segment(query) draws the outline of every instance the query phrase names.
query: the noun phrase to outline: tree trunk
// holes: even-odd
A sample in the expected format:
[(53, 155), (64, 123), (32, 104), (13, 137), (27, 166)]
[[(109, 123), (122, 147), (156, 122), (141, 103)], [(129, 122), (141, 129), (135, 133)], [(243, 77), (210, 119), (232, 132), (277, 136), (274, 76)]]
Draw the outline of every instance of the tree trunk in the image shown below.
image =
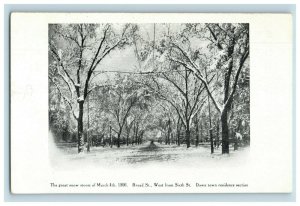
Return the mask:
[(131, 144), (134, 145), (134, 141), (135, 137), (136, 127), (135, 123), (133, 123), (133, 133), (131, 139)]
[(167, 145), (167, 143), (168, 139), (167, 141), (168, 137), (166, 133), (165, 138), (165, 145)]
[[(209, 96), (206, 98), (208, 98), (208, 102), (209, 118), (209, 128), (210, 126), (209, 130), (210, 142), (211, 150), (211, 154), (215, 153), (214, 152), (213, 135), (212, 131), (213, 133), (212, 128), (212, 120), (211, 116), (210, 101)], [(207, 73), (206, 75), (206, 80), (207, 78)]]
[(122, 132), (118, 133), (117, 138), (117, 146), (119, 149), (120, 145), (120, 139), (121, 133)]
[(179, 145), (179, 134), (180, 130), (179, 132), (180, 117), (178, 117), (178, 120), (176, 125), (177, 127), (176, 126), (176, 131), (175, 144)]
[(85, 102), (80, 102), (79, 105), (79, 113), (77, 121), (78, 125), (78, 153), (80, 153), (84, 151), (84, 144), (83, 127), (83, 103)]
[(191, 147), (190, 146), (190, 131), (189, 124), (187, 124), (186, 129), (186, 140), (187, 148)]
[(209, 129), (210, 138), (211, 152), (212, 155), (214, 152), (214, 147), (213, 136), (212, 131), (213, 133), (212, 128)]
[(178, 125), (177, 136), (177, 145), (180, 146), (180, 136), (181, 128), (181, 124), (179, 121)]
[(171, 145), (170, 144), (170, 140), (171, 126), (171, 122), (169, 118), (168, 123), (168, 127), (167, 140), (167, 144)]
[(195, 118), (195, 122), (196, 130), (195, 128), (196, 136), (196, 145), (194, 146), (198, 147), (199, 143), (199, 130), (198, 119), (198, 115), (196, 114)]
[[(232, 39), (229, 43), (228, 51), (227, 56), (227, 61), (229, 61), (228, 67), (225, 74), (224, 89), (224, 99), (223, 103), (225, 104), (227, 101), (229, 97), (230, 83), (231, 74), (233, 69), (233, 57), (232, 55), (234, 51), (235, 39)], [(228, 119), (228, 110), (230, 110), (231, 104), (229, 101), (228, 106), (227, 104), (222, 112), (221, 117), (222, 137), (222, 154), (228, 154), (229, 152), (229, 138)]]
[(109, 131), (110, 145), (111, 149), (113, 145), (112, 136), (112, 131), (111, 133), (112, 129), (111, 125), (110, 124)]
[(235, 136), (234, 141), (234, 151), (238, 150), (238, 140)]
[(90, 137), (91, 133), (90, 135), (90, 119), (89, 104), (89, 98), (88, 96), (87, 103), (87, 119), (88, 123), (87, 128), (87, 152), (90, 152), (90, 145), (91, 147), (90, 143), (91, 145), (90, 140), (91, 138)]
[(219, 132), (220, 128), (218, 127), (220, 127), (219, 122), (219, 120), (217, 120), (217, 128), (216, 141), (216, 147), (219, 148), (220, 143)]
[(200, 140), (202, 143), (203, 139), (203, 130), (202, 121), (200, 121)]
[(228, 154), (229, 152), (229, 136), (228, 129), (227, 114), (227, 110), (224, 110), (221, 116), (221, 120), (222, 134), (222, 154)]
[(129, 144), (129, 132), (127, 134), (126, 143), (127, 147)]
[(136, 126), (135, 137), (135, 142), (137, 146), (138, 144), (138, 131), (139, 127), (138, 122)]
[(142, 144), (142, 140), (144, 135), (144, 131), (143, 131), (140, 136), (139, 143), (140, 144)]

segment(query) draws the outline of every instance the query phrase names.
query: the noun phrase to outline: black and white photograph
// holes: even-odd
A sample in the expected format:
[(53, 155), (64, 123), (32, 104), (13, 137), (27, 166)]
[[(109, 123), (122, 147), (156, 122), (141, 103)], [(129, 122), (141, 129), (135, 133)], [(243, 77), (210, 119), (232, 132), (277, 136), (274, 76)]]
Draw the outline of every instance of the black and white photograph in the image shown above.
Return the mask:
[(292, 59), (292, 19), (290, 14), (197, 13), (27, 13), (16, 12), (11, 15), (11, 152), (11, 186), (13, 194), (167, 194), (184, 193), (188, 194), (219, 193), (288, 193), (292, 191), (292, 153), (293, 149), (292, 126), (292, 84), (293, 80)]
[[(63, 166), (93, 164), (98, 166), (117, 165), (142, 166), (149, 163), (153, 164), (186, 165), (209, 164), (242, 156), (249, 152), (250, 142), (250, 41), (249, 23), (123, 23), (91, 24), (87, 23), (73, 24), (48, 24), (48, 43), (49, 127), (49, 138), (53, 143), (53, 147), (49, 148), (50, 156), (53, 166)], [(244, 164), (238, 160), (237, 164)]]

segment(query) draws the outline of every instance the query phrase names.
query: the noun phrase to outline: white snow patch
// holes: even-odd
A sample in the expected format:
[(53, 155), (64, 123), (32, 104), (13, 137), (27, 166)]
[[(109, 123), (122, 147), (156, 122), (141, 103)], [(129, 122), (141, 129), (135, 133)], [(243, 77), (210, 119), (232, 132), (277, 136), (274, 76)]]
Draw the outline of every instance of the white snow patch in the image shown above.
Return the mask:
[(58, 51), (58, 55), (61, 60), (62, 58), (62, 56), (63, 52), (60, 48)]
[(84, 98), (82, 94), (81, 96), (77, 98), (77, 102), (83, 102), (84, 100)]

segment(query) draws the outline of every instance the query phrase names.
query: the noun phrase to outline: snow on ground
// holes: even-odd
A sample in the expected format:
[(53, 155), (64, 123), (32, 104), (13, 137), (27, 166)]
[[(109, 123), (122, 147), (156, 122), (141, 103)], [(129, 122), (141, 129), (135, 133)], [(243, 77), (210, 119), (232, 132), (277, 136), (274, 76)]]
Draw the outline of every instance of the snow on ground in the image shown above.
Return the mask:
[(71, 147), (67, 146), (59, 148), (55, 147), (50, 148), (50, 160), (54, 168), (73, 169), (78, 167), (78, 165), (84, 166), (101, 167), (105, 168), (110, 167), (141, 167), (150, 165), (171, 167), (175, 166), (198, 167), (216, 167), (221, 163), (231, 167), (236, 166), (243, 165), (247, 159), (249, 148), (238, 148), (240, 149), (234, 152), (232, 147), (229, 155), (221, 155), (221, 147), (215, 150), (215, 154), (210, 154), (210, 146), (203, 146), (186, 148), (186, 144), (181, 146), (160, 144), (156, 142), (152, 146), (150, 142), (147, 142), (141, 145), (137, 145), (121, 146), (120, 148), (112, 147), (114, 148), (106, 147), (92, 147), (90, 153), (85, 153), (77, 154), (77, 147)]

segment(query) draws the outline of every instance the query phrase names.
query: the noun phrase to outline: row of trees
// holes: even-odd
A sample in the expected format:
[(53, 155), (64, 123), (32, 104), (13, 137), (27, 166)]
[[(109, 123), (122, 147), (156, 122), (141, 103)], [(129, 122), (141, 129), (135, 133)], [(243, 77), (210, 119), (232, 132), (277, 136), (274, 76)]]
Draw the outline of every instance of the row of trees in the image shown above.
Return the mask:
[[(249, 79), (249, 24), (155, 24), (151, 25), (135, 24), (118, 25), (114, 24), (66, 24), (64, 25), (49, 25), (49, 109), (50, 127), (57, 135), (70, 134), (77, 130), (78, 152), (83, 152), (85, 139), (83, 134), (85, 130), (88, 137), (97, 136), (104, 144), (107, 140), (111, 145), (115, 143), (119, 148), (121, 144), (141, 143), (145, 138), (157, 139), (166, 143), (186, 144), (188, 149), (193, 143), (197, 146), (204, 141), (210, 141), (212, 153), (215, 146), (222, 142), (222, 153), (229, 153), (229, 144), (237, 132), (242, 134), (244, 139), (249, 140), (250, 104)], [(121, 53), (125, 50), (132, 50), (136, 58), (136, 67), (123, 71), (109, 71), (109, 65), (105, 65), (105, 59), (118, 57), (110, 53), (117, 51)], [(86, 138), (88, 145), (92, 144), (92, 138)], [(153, 38), (149, 38), (149, 31), (153, 32)]]

